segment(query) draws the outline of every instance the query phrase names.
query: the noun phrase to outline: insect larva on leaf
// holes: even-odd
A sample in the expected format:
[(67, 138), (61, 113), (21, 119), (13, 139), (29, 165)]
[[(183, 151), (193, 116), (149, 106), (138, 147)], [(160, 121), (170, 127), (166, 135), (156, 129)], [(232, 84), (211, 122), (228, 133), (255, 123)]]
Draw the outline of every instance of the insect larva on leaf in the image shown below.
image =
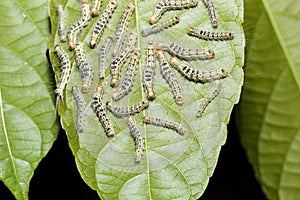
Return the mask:
[(107, 65), (106, 61), (107, 59), (107, 52), (110, 47), (111, 47), (112, 41), (112, 37), (108, 36), (106, 39), (105, 43), (101, 46), (99, 53), (99, 68), (98, 72), (99, 76), (99, 79), (102, 80), (105, 78), (105, 72)]
[(99, 11), (102, 3), (102, 0), (92, 0), (91, 11), (92, 18), (93, 17), (95, 17), (99, 15)]
[(172, 66), (178, 70), (183, 76), (189, 80), (196, 82), (208, 82), (210, 81), (224, 78), (228, 76), (228, 72), (227, 70), (222, 68), (220, 69), (205, 71), (203, 71), (197, 70), (189, 66), (184, 63), (181, 63), (179, 59), (176, 57), (172, 57), (169, 62)]
[(158, 117), (144, 116), (143, 118), (143, 122), (147, 124), (150, 124), (166, 128), (174, 130), (181, 135), (184, 135), (186, 131), (181, 125), (175, 122), (170, 121), (165, 119), (159, 118)]
[(198, 2), (198, 0), (162, 0), (162, 1), (158, 3), (155, 7), (153, 15), (149, 18), (149, 22), (150, 24), (154, 24), (160, 19), (162, 14), (167, 11), (170, 10), (186, 9), (197, 6)]
[(194, 36), (201, 39), (208, 40), (212, 40), (216, 41), (221, 40), (232, 40), (234, 38), (234, 34), (230, 32), (213, 32), (207, 31), (200, 29), (196, 29), (192, 27), (189, 27), (187, 31), (187, 34), (193, 36)]
[(213, 3), (212, 0), (203, 0), (204, 5), (206, 6), (209, 12), (211, 23), (211, 24), (213, 28), (217, 28), (218, 27), (217, 14)]
[(125, 116), (137, 114), (144, 110), (144, 109), (148, 107), (149, 103), (147, 100), (143, 100), (132, 106), (128, 106), (124, 107), (117, 105), (116, 105), (110, 101), (109, 100), (106, 104), (106, 106), (115, 116), (119, 117), (123, 117)]
[(178, 105), (182, 105), (184, 103), (184, 99), (182, 89), (176, 76), (172, 70), (170, 66), (166, 57), (165, 56), (163, 51), (161, 50), (157, 50), (156, 53), (157, 56), (160, 61), (161, 72), (166, 81), (170, 87), (174, 96), (176, 104)]
[(210, 92), (208, 96), (203, 99), (199, 106), (199, 109), (197, 113), (197, 117), (201, 117), (204, 111), (210, 102), (212, 102), (218, 95), (220, 91), (221, 85), (221, 81), (219, 80), (216, 80), (212, 81), (212, 89), (211, 87)]
[(143, 154), (144, 146), (144, 142), (142, 134), (138, 127), (136, 122), (133, 116), (129, 115), (131, 116), (128, 116), (128, 124), (130, 132), (131, 135), (135, 143), (135, 153), (134, 160), (135, 164), (137, 164), (141, 163), (142, 156)]
[(72, 89), (72, 93), (76, 104), (77, 110), (76, 120), (75, 122), (76, 130), (80, 133), (82, 133), (83, 132), (84, 122), (83, 116), (84, 110), (85, 101), (84, 98), (81, 93), (77, 86), (73, 86)]
[(103, 12), (97, 21), (95, 26), (93, 30), (90, 42), (90, 46), (91, 48), (95, 48), (95, 47), (99, 41), (103, 33), (106, 26), (106, 25), (111, 17), (118, 4), (118, 1), (116, 0), (111, 0), (103, 11)]
[(66, 42), (67, 40), (65, 29), (65, 18), (64, 11), (62, 5), (58, 5), (57, 8), (58, 21), (57, 26), (58, 33), (60, 37), (60, 42)]
[(115, 132), (111, 121), (106, 112), (106, 109), (102, 102), (102, 98), (104, 91), (104, 90), (103, 86), (99, 85), (98, 85), (92, 99), (91, 106), (94, 111), (96, 114), (99, 120), (99, 121), (104, 129), (107, 137), (113, 137), (115, 136)]
[(148, 35), (157, 33), (163, 31), (163, 30), (173, 26), (178, 23), (179, 23), (180, 19), (180, 17), (179, 16), (175, 16), (171, 18), (166, 21), (162, 22), (163, 23), (156, 24), (148, 28), (145, 28), (141, 30), (141, 35), (144, 37), (148, 36)]

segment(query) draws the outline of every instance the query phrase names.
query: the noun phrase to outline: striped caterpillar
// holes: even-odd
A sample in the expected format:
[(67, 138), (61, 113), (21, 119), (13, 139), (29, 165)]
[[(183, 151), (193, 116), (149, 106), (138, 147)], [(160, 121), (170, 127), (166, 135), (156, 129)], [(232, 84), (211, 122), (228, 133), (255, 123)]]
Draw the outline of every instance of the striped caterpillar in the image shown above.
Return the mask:
[(142, 155), (143, 155), (144, 143), (143, 137), (141, 132), (138, 127), (136, 122), (133, 116), (129, 115), (131, 116), (128, 116), (128, 124), (131, 135), (135, 143), (135, 153), (134, 160), (135, 164), (137, 164), (141, 163)]
[(151, 40), (150, 39), (147, 43), (146, 50), (146, 66), (143, 72), (143, 80), (142, 78), (144, 89), (145, 87), (147, 99), (151, 100), (155, 99), (155, 95), (156, 96), (153, 88), (153, 84), (155, 71), (155, 46), (153, 41)]
[(94, 95), (93, 94), (93, 99), (91, 105), (92, 108), (96, 114), (99, 120), (99, 121), (104, 129), (107, 137), (113, 137), (115, 136), (115, 132), (111, 121), (106, 112), (106, 109), (102, 102), (102, 98), (104, 91), (104, 90), (103, 86), (99, 85), (98, 85), (96, 89), (96, 91)]
[(148, 28), (142, 29), (141, 34), (144, 37), (149, 36), (147, 35), (154, 34), (160, 32), (165, 29), (166, 29), (175, 25), (180, 22), (180, 18), (179, 16), (175, 16), (173, 17), (168, 20), (158, 24), (156, 24)]
[(166, 128), (171, 129), (175, 131), (181, 135), (184, 135), (186, 131), (180, 124), (170, 121), (160, 118), (148, 116), (144, 116), (143, 118), (143, 122), (147, 124), (150, 124)]
[(65, 29), (65, 18), (64, 11), (62, 5), (58, 5), (57, 8), (58, 21), (57, 26), (58, 33), (60, 36), (60, 42), (65, 42), (67, 41)]
[(212, 59), (215, 55), (214, 51), (205, 49), (191, 49), (182, 47), (177, 44), (172, 42), (168, 43), (166, 42), (162, 42), (164, 43), (158, 43), (157, 48), (157, 49), (161, 49), (167, 51), (173, 55), (174, 56), (176, 56), (182, 59), (190, 60), (203, 59)]
[(133, 85), (134, 80), (135, 80), (137, 69), (137, 64), (139, 60), (140, 56), (140, 51), (138, 50), (136, 50), (132, 53), (131, 58), (129, 64), (128, 70), (126, 72), (124, 76), (124, 78), (122, 82), (116, 89), (112, 94), (113, 101), (114, 100), (118, 100), (125, 96), (125, 95), (129, 93)]
[(203, 0), (204, 5), (206, 6), (209, 12), (211, 23), (211, 24), (213, 28), (217, 28), (218, 26), (217, 16), (215, 8), (213, 3), (212, 0)]
[(117, 56), (119, 53), (119, 51), (121, 43), (122, 38), (126, 28), (127, 28), (129, 22), (132, 16), (135, 9), (135, 4), (133, 3), (129, 3), (123, 13), (116, 30), (115, 32), (114, 39), (115, 45), (113, 49), (112, 54), (113, 56)]
[(83, 50), (83, 44), (84, 43), (80, 42), (75, 44), (74, 54), (75, 62), (81, 74), (83, 82), (82, 85), (82, 90), (84, 93), (88, 93), (93, 80), (93, 71), (91, 66), (89, 62), (87, 62), (86, 56)]
[(113, 104), (111, 101), (108, 101), (106, 104), (106, 106), (115, 116), (122, 117), (126, 116), (131, 115), (137, 114), (144, 110), (144, 109), (148, 107), (149, 103), (147, 100), (142, 100), (142, 101), (132, 106), (121, 107), (121, 106)]
[(76, 125), (76, 130), (80, 133), (84, 132), (83, 131), (84, 121), (83, 117), (85, 101), (84, 98), (81, 93), (77, 86), (73, 86), (72, 89), (72, 93), (76, 103), (77, 109), (77, 113), (75, 125)]
[(105, 78), (105, 73), (107, 62), (106, 64), (107, 56), (107, 52), (110, 47), (111, 47), (112, 41), (112, 37), (108, 36), (106, 39), (106, 41), (101, 47), (99, 53), (99, 71), (98, 69), (99, 79), (101, 80)]
[(91, 48), (95, 48), (95, 47), (99, 41), (103, 33), (106, 26), (106, 25), (111, 17), (118, 4), (118, 1), (116, 0), (111, 0), (106, 7), (101, 15), (97, 21), (97, 22), (93, 30), (90, 42), (90, 46)]
[(170, 10), (186, 9), (189, 8), (194, 7), (198, 5), (198, 0), (162, 0), (162, 1), (158, 3), (155, 7), (155, 9), (153, 15), (149, 18), (149, 22), (150, 24), (154, 24), (160, 19), (162, 14), (167, 11)]
[(99, 11), (102, 3), (102, 0), (92, 0), (91, 13), (92, 17), (95, 17), (99, 15)]
[(212, 32), (199, 29), (196, 29), (192, 27), (189, 27), (187, 31), (188, 35), (194, 36), (201, 39), (208, 40), (216, 40), (214, 41), (221, 40), (232, 40), (234, 38), (234, 34), (230, 32)]
[(213, 82), (212, 80), (213, 89), (211, 90), (209, 95), (203, 99), (199, 106), (199, 109), (197, 113), (197, 117), (201, 117), (204, 111), (210, 102), (214, 100), (218, 95), (220, 91), (221, 83), (221, 81), (219, 80), (214, 80)]
[(157, 50), (156, 53), (157, 56), (160, 61), (161, 71), (163, 76), (170, 87), (172, 91), (177, 105), (181, 105), (184, 103), (184, 99), (182, 91), (182, 89), (177, 78), (169, 65), (167, 58), (165, 56), (163, 51), (161, 50)]
[(191, 80), (197, 82), (208, 82), (210, 81), (219, 79), (224, 78), (228, 76), (228, 72), (226, 69), (222, 69), (224, 68), (208, 71), (203, 71), (197, 70), (183, 63), (180, 63), (180, 60), (176, 57), (172, 57), (170, 60), (170, 64), (174, 67), (185, 77), (189, 80)]

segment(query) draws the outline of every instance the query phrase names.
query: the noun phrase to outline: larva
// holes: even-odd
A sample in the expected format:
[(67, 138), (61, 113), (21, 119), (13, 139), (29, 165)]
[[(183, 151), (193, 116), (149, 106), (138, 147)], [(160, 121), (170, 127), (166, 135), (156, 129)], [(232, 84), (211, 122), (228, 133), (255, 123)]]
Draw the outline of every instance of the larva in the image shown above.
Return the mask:
[(162, 1), (158, 3), (155, 7), (155, 9), (153, 15), (149, 18), (149, 22), (150, 24), (154, 24), (160, 19), (162, 14), (167, 11), (170, 10), (185, 9), (197, 6), (198, 2), (198, 0), (162, 0)]
[(84, 121), (83, 117), (85, 101), (84, 98), (81, 93), (77, 86), (73, 86), (72, 89), (72, 93), (76, 103), (77, 111), (76, 122), (75, 120), (76, 130), (80, 133), (84, 132), (83, 131)]
[(112, 37), (108, 36), (106, 39), (106, 41), (101, 47), (99, 53), (99, 71), (98, 69), (99, 79), (101, 80), (105, 78), (105, 73), (107, 62), (106, 64), (107, 56), (107, 52), (110, 47), (111, 47), (112, 41)]
[(175, 16), (171, 18), (166, 21), (162, 22), (163, 23), (156, 24), (148, 28), (146, 28), (142, 29), (141, 34), (144, 37), (148, 36), (148, 35), (157, 33), (162, 31), (163, 30), (173, 26), (178, 23), (179, 23), (180, 19), (180, 17), (179, 16)]
[(228, 76), (228, 72), (227, 70), (222, 68), (220, 69), (213, 70), (207, 71), (203, 71), (197, 70), (183, 63), (180, 63), (180, 60), (176, 57), (172, 57), (170, 61), (170, 64), (174, 67), (185, 77), (189, 80), (191, 80), (197, 82), (208, 82), (214, 80), (220, 79)]
[(153, 84), (155, 71), (155, 45), (152, 39), (147, 42), (146, 51), (146, 66), (143, 72), (143, 78), (142, 76), (143, 85), (145, 89), (147, 98), (150, 100), (151, 100), (155, 99), (155, 95), (156, 96), (153, 88)]
[(90, 8), (89, 4), (87, 0), (82, 0), (81, 16), (80, 17), (76, 22), (74, 22), (68, 30), (67, 34), (69, 42), (69, 49), (72, 50), (75, 48), (77, 34), (86, 26), (90, 18)]
[(139, 60), (140, 56), (140, 52), (139, 50), (135, 50), (132, 54), (131, 57), (127, 71), (126, 71), (122, 82), (121, 83), (112, 94), (113, 101), (114, 100), (118, 100), (125, 96), (125, 95), (129, 93), (133, 85), (134, 80), (135, 80), (137, 69), (137, 64)]
[(87, 62), (86, 56), (84, 51), (83, 50), (83, 44), (82, 42), (78, 42), (75, 46), (74, 53), (75, 62), (81, 74), (82, 78), (82, 90), (84, 93), (88, 93), (93, 80), (93, 71), (91, 66), (89, 62)]
[(216, 40), (214, 41), (223, 40), (232, 40), (234, 38), (234, 34), (230, 32), (213, 32), (207, 31), (200, 29), (196, 29), (192, 27), (189, 27), (187, 31), (188, 35), (194, 36), (201, 39), (208, 40)]
[(164, 119), (156, 117), (146, 116), (143, 117), (143, 122), (147, 124), (150, 124), (166, 128), (174, 130), (181, 135), (184, 135), (186, 131), (180, 124)]
[(99, 15), (99, 11), (102, 3), (102, 0), (92, 0), (91, 13), (92, 17), (95, 17)]
[(94, 110), (99, 120), (99, 121), (104, 129), (107, 136), (108, 137), (113, 137), (115, 136), (115, 132), (111, 121), (106, 112), (106, 109), (102, 102), (102, 98), (104, 91), (104, 90), (103, 86), (99, 85), (98, 85), (96, 89), (96, 91), (93, 97), (91, 104), (92, 109)]
[(113, 56), (117, 56), (119, 53), (119, 51), (121, 43), (122, 38), (124, 33), (125, 33), (125, 29), (126, 29), (131, 18), (135, 9), (135, 4), (133, 3), (129, 3), (123, 13), (119, 22), (119, 23), (115, 32), (114, 39), (115, 44), (113, 49), (112, 54)]
[(203, 0), (204, 5), (206, 6), (209, 12), (211, 23), (213, 28), (217, 28), (218, 26), (217, 16), (215, 8), (213, 3), (212, 0)]
[(157, 49), (161, 49), (167, 51), (173, 55), (174, 56), (176, 56), (182, 59), (190, 60), (203, 59), (212, 59), (215, 55), (214, 51), (207, 49), (191, 49), (182, 47), (175, 43), (171, 42), (161, 42), (163, 43), (158, 43), (157, 48)]
[(221, 85), (221, 81), (219, 80), (215, 80), (211, 82), (213, 87), (210, 92), (208, 96), (203, 99), (199, 106), (199, 109), (197, 113), (197, 117), (201, 117), (204, 111), (210, 102), (212, 102), (218, 95), (220, 91)]
[(113, 87), (117, 86), (119, 82), (119, 74), (121, 66), (124, 62), (125, 60), (128, 56), (131, 51), (132, 51), (135, 44), (136, 43), (137, 35), (135, 32), (129, 32), (128, 37), (127, 44), (124, 50), (116, 57), (115, 57), (111, 63), (110, 68), (111, 66), (111, 80), (110, 85)]
[(57, 26), (58, 33), (60, 36), (60, 42), (66, 42), (67, 39), (65, 29), (65, 18), (64, 11), (62, 5), (58, 5), (57, 8), (58, 21)]
[(131, 135), (135, 143), (135, 153), (134, 160), (135, 164), (137, 164), (141, 163), (142, 155), (143, 155), (144, 143), (143, 137), (141, 132), (138, 127), (136, 122), (133, 116), (129, 115), (131, 116), (128, 116), (128, 124)]
[(114, 104), (110, 101), (109, 100), (106, 104), (106, 106), (115, 116), (122, 117), (126, 116), (131, 115), (137, 114), (144, 110), (144, 109), (148, 107), (149, 103), (147, 100), (143, 100), (132, 106), (128, 106), (124, 107), (117, 105)]
[(184, 103), (184, 99), (182, 89), (177, 78), (171, 68), (166, 57), (165, 56), (163, 51), (161, 50), (157, 50), (156, 53), (157, 56), (160, 61), (161, 71), (162, 74), (166, 81), (170, 87), (172, 91), (177, 105), (181, 105)]
[(63, 97), (63, 91), (68, 82), (71, 72), (71, 65), (69, 57), (65, 51), (58, 45), (56, 45), (54, 49), (54, 53), (58, 56), (60, 69), (61, 69), (61, 76), (58, 81), (55, 92), (62, 100)]
[(111, 0), (103, 11), (103, 12), (97, 21), (97, 22), (93, 30), (90, 42), (90, 46), (91, 48), (95, 48), (95, 47), (99, 41), (109, 20), (110, 19), (118, 4), (118, 1), (116, 0)]

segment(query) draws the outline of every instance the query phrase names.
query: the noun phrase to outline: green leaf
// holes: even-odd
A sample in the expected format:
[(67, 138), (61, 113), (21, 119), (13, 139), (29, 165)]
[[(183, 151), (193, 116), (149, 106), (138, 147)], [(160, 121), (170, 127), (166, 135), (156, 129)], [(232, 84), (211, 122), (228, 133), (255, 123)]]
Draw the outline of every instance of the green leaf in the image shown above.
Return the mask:
[(253, 165), (258, 178), (270, 199), (299, 199), (300, 191), (300, 136), (299, 131), (300, 123), (300, 93), (299, 62), (300, 38), (298, 37), (300, 22), (298, 1), (260, 0), (254, 1), (246, 1), (245, 8), (245, 19), (247, 32), (245, 37), (249, 38), (246, 48), (247, 55), (245, 65), (245, 83), (240, 105), (238, 109), (239, 116), (238, 116), (242, 141), (245, 147), (250, 160)]
[(17, 199), (28, 199), (29, 183), (36, 167), (49, 150), (56, 137), (58, 130), (58, 126), (54, 103), (54, 95), (52, 85), (51, 69), (46, 58), (47, 40), (49, 36), (49, 25), (47, 13), (47, 0), (20, 1), (12, 0), (10, 1), (2, 1), (0, 4), (0, 39), (1, 43), (0, 50), (0, 150), (0, 178), (4, 183), (12, 192)]
[[(176, 105), (169, 87), (161, 75), (158, 62), (157, 63), (154, 88), (157, 94), (156, 98), (145, 111), (135, 116), (138, 125), (143, 134), (145, 142), (145, 149), (141, 164), (134, 164), (133, 157), (135, 151), (134, 142), (130, 135), (126, 118), (115, 118), (112, 114), (108, 113), (117, 134), (114, 138), (107, 138), (94, 112), (91, 108), (91, 100), (98, 82), (97, 72), (98, 66), (98, 51), (108, 35), (113, 36), (115, 30), (123, 11), (130, 1), (120, 1), (118, 6), (107, 26), (98, 46), (94, 49), (89, 48), (90, 36), (97, 18), (92, 18), (87, 26), (78, 36), (78, 40), (83, 41), (88, 61), (92, 64), (95, 76), (91, 91), (84, 95), (85, 101), (85, 107), (84, 116), (85, 124), (83, 133), (76, 133), (74, 121), (76, 117), (76, 105), (70, 89), (75, 85), (81, 88), (81, 79), (77, 68), (74, 64), (69, 82), (66, 88), (64, 100), (59, 103), (59, 111), (63, 127), (66, 131), (70, 146), (74, 154), (78, 168), (83, 179), (92, 189), (96, 190), (102, 199), (198, 199), (204, 191), (215, 168), (221, 147), (226, 142), (227, 126), (233, 106), (238, 102), (243, 82), (244, 36), (242, 28), (243, 16), (243, 4), (241, 0), (221, 2), (214, 2), (219, 18), (219, 27), (216, 31), (231, 31), (236, 35), (233, 41), (206, 41), (191, 37), (186, 34), (187, 28), (191, 25), (197, 28), (212, 30), (207, 10), (201, 0), (196, 8), (166, 12), (161, 19), (165, 20), (175, 15), (179, 15), (181, 20), (179, 24), (160, 33), (147, 37), (138, 36), (137, 46), (141, 51), (141, 56), (136, 82), (131, 93), (116, 103), (122, 105), (132, 105), (146, 98), (141, 81), (141, 77), (145, 64), (145, 45), (150, 38), (156, 41), (173, 41), (183, 46), (194, 48), (208, 48), (217, 52), (213, 60), (193, 61), (189, 63), (199, 69), (205, 70), (216, 69), (223, 67), (229, 71), (229, 76), (221, 81), (222, 85), (219, 96), (209, 104), (201, 118), (196, 117), (197, 110), (200, 103), (208, 94), (211, 84), (197, 84), (187, 80), (175, 71), (184, 90), (185, 104), (181, 106)], [(74, 60), (73, 52), (68, 51), (68, 43), (59, 43), (59, 37), (56, 30), (57, 24), (56, 6), (62, 3), (66, 17), (67, 28), (80, 16), (80, 3), (76, 1), (51, 0), (50, 5), (50, 15), (52, 27), (52, 32), (49, 44), (50, 56), (54, 71), (58, 79), (60, 71), (57, 56), (52, 52), (55, 45), (60, 44), (67, 52), (71, 60)], [(149, 27), (148, 19), (152, 15), (155, 5), (158, 1), (135, 1), (136, 10), (129, 26), (129, 30), (135, 30), (139, 33), (142, 28)], [(179, 122), (188, 130), (183, 137), (171, 130), (143, 124), (142, 119), (143, 115), (153, 115)], [(106, 79), (101, 83), (106, 90), (102, 101), (105, 102), (111, 99), (110, 75), (108, 70)], [(102, 9), (107, 5), (106, 0)], [(108, 63), (112, 57), (108, 56)]]

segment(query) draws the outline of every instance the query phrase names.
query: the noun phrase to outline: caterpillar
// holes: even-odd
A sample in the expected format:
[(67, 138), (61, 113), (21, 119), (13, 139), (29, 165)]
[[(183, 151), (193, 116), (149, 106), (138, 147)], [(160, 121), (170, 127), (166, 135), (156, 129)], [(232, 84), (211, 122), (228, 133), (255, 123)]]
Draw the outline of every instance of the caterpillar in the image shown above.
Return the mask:
[(232, 40), (234, 38), (234, 34), (230, 32), (213, 32), (207, 31), (200, 29), (196, 29), (192, 27), (189, 27), (187, 31), (187, 34), (193, 36), (194, 36), (201, 39), (208, 40), (216, 40), (214, 41), (223, 40)]
[(153, 88), (153, 84), (155, 71), (155, 46), (153, 40), (149, 40), (147, 43), (146, 50), (146, 66), (143, 72), (143, 78), (142, 76), (143, 85), (146, 91), (146, 93), (147, 99), (151, 100), (155, 99), (155, 92)]
[(110, 85), (113, 87), (117, 86), (119, 82), (119, 74), (121, 66), (125, 60), (128, 56), (131, 51), (132, 51), (135, 44), (136, 43), (137, 35), (135, 32), (129, 32), (128, 36), (127, 45), (123, 51), (116, 57), (115, 57), (111, 63), (110, 68), (111, 66), (111, 80)]
[(184, 103), (184, 99), (182, 91), (182, 87), (180, 85), (178, 80), (173, 71), (172, 71), (167, 59), (165, 56), (163, 51), (161, 50), (157, 50), (156, 53), (157, 56), (160, 61), (161, 71), (162, 74), (166, 81), (170, 87), (172, 91), (177, 105), (181, 105)]
[(91, 13), (92, 17), (95, 17), (99, 15), (99, 11), (102, 3), (104, 1), (102, 0), (92, 0)]
[(111, 121), (106, 112), (106, 109), (102, 102), (102, 98), (104, 91), (104, 89), (102, 85), (98, 85), (92, 99), (91, 106), (99, 120), (99, 121), (104, 129), (107, 137), (113, 137), (115, 136), (115, 132)]
[(91, 48), (95, 48), (95, 47), (99, 41), (109, 20), (110, 19), (118, 4), (118, 1), (116, 0), (111, 0), (103, 11), (103, 12), (97, 21), (95, 26), (93, 30), (90, 42), (90, 46)]
[(107, 57), (107, 52), (110, 47), (111, 47), (112, 41), (113, 38), (109, 36), (106, 39), (105, 43), (101, 46), (99, 53), (99, 71), (98, 69), (99, 79), (101, 80), (105, 78), (106, 63)]
[(142, 29), (141, 34), (144, 37), (149, 36), (147, 35), (154, 34), (160, 32), (165, 29), (166, 29), (175, 25), (180, 22), (180, 18), (179, 16), (175, 16), (171, 18), (166, 21), (162, 22), (163, 23), (156, 24), (148, 28), (146, 28)]
[(129, 64), (129, 66), (124, 76), (124, 78), (122, 82), (116, 89), (112, 94), (113, 101), (114, 100), (118, 100), (125, 96), (125, 95), (129, 93), (133, 85), (134, 80), (136, 76), (137, 68), (137, 64), (139, 60), (140, 56), (140, 51), (138, 50), (136, 50), (132, 53), (131, 58)]
[(158, 3), (155, 7), (153, 15), (149, 18), (149, 23), (151, 24), (155, 24), (161, 17), (163, 13), (169, 10), (187, 9), (188, 8), (194, 7), (198, 5), (198, 0), (162, 0), (162, 1)]
[(77, 34), (88, 24), (90, 17), (90, 9), (89, 4), (87, 0), (82, 0), (81, 16), (80, 17), (77, 21), (74, 22), (68, 30), (67, 34), (69, 42), (69, 49), (72, 50), (75, 48)]
[(217, 16), (215, 8), (213, 3), (212, 0), (203, 0), (204, 5), (206, 6), (209, 12), (211, 23), (211, 24), (213, 28), (217, 28), (218, 26)]
[(175, 43), (171, 42), (163, 42), (157, 44), (157, 49), (161, 49), (167, 51), (173, 55), (174, 56), (176, 56), (182, 59), (190, 60), (203, 59), (212, 59), (215, 55), (214, 51), (206, 49), (191, 49), (182, 47)]
[(211, 90), (209, 95), (203, 99), (199, 106), (199, 109), (197, 113), (197, 117), (201, 117), (204, 111), (210, 102), (212, 102), (218, 95), (220, 91), (221, 85), (221, 81), (219, 80), (214, 80), (213, 82), (212, 80), (213, 88), (212, 90)]
[(58, 5), (57, 8), (58, 22), (57, 27), (58, 33), (60, 36), (60, 42), (66, 42), (67, 40), (65, 29), (65, 18), (64, 11), (62, 5)]
[(128, 116), (128, 124), (131, 135), (135, 143), (135, 153), (134, 160), (135, 164), (137, 164), (141, 163), (141, 161), (143, 154), (144, 146), (144, 142), (142, 134), (138, 127), (136, 122), (133, 116), (129, 115), (131, 116)]
[(224, 78), (228, 76), (228, 72), (226, 69), (222, 69), (224, 68), (208, 71), (203, 71), (197, 70), (183, 63), (180, 63), (180, 60), (176, 57), (172, 57), (170, 60), (170, 64), (174, 67), (185, 77), (189, 80), (191, 80), (197, 82), (208, 82), (210, 81), (219, 79)]
[(84, 98), (81, 93), (77, 86), (73, 86), (72, 89), (72, 93), (76, 103), (77, 109), (77, 113), (75, 125), (76, 125), (76, 130), (80, 133), (84, 132), (83, 131), (84, 122), (83, 115), (85, 102)]
[(181, 135), (184, 135), (186, 131), (180, 124), (164, 119), (156, 117), (146, 116), (143, 117), (143, 122), (147, 124), (150, 124), (166, 128), (174, 130)]
[(122, 38), (126, 28), (127, 28), (129, 22), (132, 16), (135, 9), (135, 4), (133, 3), (129, 3), (124, 11), (117, 27), (115, 32), (114, 39), (115, 45), (113, 49), (112, 54), (113, 56), (117, 56), (119, 53), (119, 51), (121, 43)]
[(93, 80), (93, 71), (91, 66), (89, 62), (87, 62), (86, 56), (84, 51), (83, 50), (83, 43), (81, 42), (77, 42), (74, 49), (74, 54), (75, 62), (81, 74), (82, 80), (82, 90), (84, 93), (88, 93)]
[(58, 45), (57, 44), (54, 48), (54, 53), (58, 56), (60, 69), (61, 69), (61, 76), (58, 81), (55, 92), (59, 98), (63, 99), (63, 91), (68, 82), (71, 72), (71, 65), (69, 57), (65, 51)]
[(122, 107), (114, 104), (110, 101), (108, 101), (106, 102), (106, 106), (115, 116), (122, 117), (126, 116), (131, 115), (137, 114), (144, 110), (144, 109), (148, 107), (149, 103), (147, 100), (142, 100), (142, 101), (132, 106), (130, 106)]

